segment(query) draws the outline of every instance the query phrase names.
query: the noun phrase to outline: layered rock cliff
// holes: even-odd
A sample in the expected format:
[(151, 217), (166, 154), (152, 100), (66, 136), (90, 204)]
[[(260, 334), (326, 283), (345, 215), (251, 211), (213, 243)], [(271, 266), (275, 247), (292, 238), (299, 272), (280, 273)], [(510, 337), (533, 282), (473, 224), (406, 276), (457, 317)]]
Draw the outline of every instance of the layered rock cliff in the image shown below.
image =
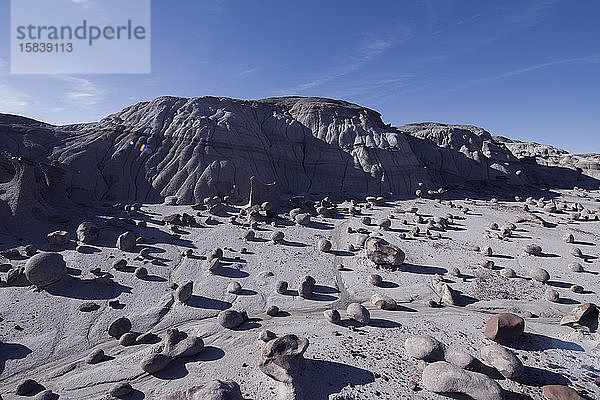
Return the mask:
[[(432, 123), (412, 124), (396, 128), (383, 123), (380, 114), (370, 109), (342, 101), (318, 98), (274, 98), (252, 101), (210, 97), (192, 98), (161, 97), (151, 101), (133, 105), (96, 123), (62, 126), (54, 126), (12, 115), (0, 115), (0, 149), (33, 162), (26, 178), (38, 182), (33, 197), (43, 206), (68, 198), (77, 201), (100, 200), (118, 200), (158, 202), (169, 196), (177, 196), (179, 203), (192, 203), (210, 195), (229, 194), (234, 185), (242, 198), (248, 198), (250, 177), (255, 176), (264, 183), (276, 181), (283, 193), (326, 193), (351, 196), (389, 192), (411, 196), (421, 182), (425, 188), (482, 183), (566, 187), (598, 184), (600, 162), (596, 156), (574, 156), (548, 146), (525, 144), (494, 136), (478, 127)], [(0, 162), (0, 179), (4, 180), (2, 201), (6, 202), (23, 178), (21, 169), (3, 158)]]

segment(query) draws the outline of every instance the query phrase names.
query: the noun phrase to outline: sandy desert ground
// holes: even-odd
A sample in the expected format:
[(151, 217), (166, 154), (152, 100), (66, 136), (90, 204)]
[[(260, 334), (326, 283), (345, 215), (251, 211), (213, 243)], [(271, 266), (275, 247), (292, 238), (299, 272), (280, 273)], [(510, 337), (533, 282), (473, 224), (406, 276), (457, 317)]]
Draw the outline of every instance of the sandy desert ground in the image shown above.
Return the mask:
[[(238, 382), (244, 399), (437, 399), (446, 397), (425, 388), (422, 369), (428, 364), (404, 345), (408, 337), (427, 334), (444, 345), (443, 355), (421, 348), (422, 358), (432, 361), (473, 356), (465, 370), (477, 370), (490, 377), (483, 383), (460, 378), (457, 389), (477, 399), (494, 399), (493, 381), (500, 385), (507, 399), (569, 399), (544, 395), (541, 386), (554, 384), (572, 387), (585, 399), (600, 398), (600, 354), (597, 312), (579, 325), (561, 325), (560, 320), (579, 304), (598, 303), (600, 263), (600, 190), (551, 190), (526, 201), (529, 193), (515, 193), (495, 199), (487, 195), (452, 191), (435, 198), (397, 199), (393, 198), (330, 202), (314, 195), (300, 206), (310, 217), (310, 223), (297, 224), (290, 216), (291, 206), (275, 212), (225, 204), (211, 214), (205, 207), (158, 204), (119, 204), (98, 202), (66, 210), (63, 221), (39, 225), (20, 236), (1, 236), (2, 248), (19, 250), (3, 261), (0, 288), (0, 394), (2, 399), (22, 399), (15, 391), (28, 378), (38, 383), (26, 395), (31, 398), (92, 399), (157, 399), (216, 379)], [(524, 318), (524, 332), (502, 344), (524, 365), (508, 379), (500, 373), (497, 362), (481, 356), (482, 347), (496, 343), (484, 336), (487, 321), (498, 313), (512, 313)], [(288, 358), (292, 383), (279, 382), (259, 369), (265, 342), (258, 338), (267, 331), (309, 339), (305, 353)], [(40, 289), (9, 272), (30, 262), (24, 246), (32, 244), (41, 252), (58, 252), (66, 262), (67, 276)], [(204, 345), (198, 353), (177, 358), (155, 373), (143, 371), (144, 358), (164, 347), (168, 336), (187, 336), (187, 340), (201, 336)], [(406, 254), (401, 266), (376, 265), (363, 247), (364, 235), (382, 238)], [(247, 312), (248, 319), (232, 330), (221, 325), (216, 315), (228, 309)], [(81, 222), (92, 222), (100, 232), (89, 244), (78, 242), (77, 229)], [(346, 307), (359, 302), (369, 311), (370, 321), (365, 325), (347, 316)], [(109, 335), (109, 325), (122, 316), (132, 323), (120, 340)], [(177, 213), (195, 216), (194, 226), (179, 226), (163, 222), (163, 217)], [(140, 238), (127, 252), (116, 248), (117, 238), (128, 230)], [(369, 300), (376, 293), (395, 299), (396, 310), (381, 309)], [(300, 297), (298, 289), (304, 275), (313, 276), (312, 296)], [(45, 236), (54, 231), (68, 231), (71, 240), (51, 245)], [(544, 283), (532, 279), (532, 268), (546, 269), (550, 279)], [(341, 322), (329, 323), (323, 311), (340, 310)], [(189, 297), (174, 288), (192, 280), (193, 292)], [(527, 254), (523, 248), (534, 243), (542, 247), (539, 254)], [(211, 264), (211, 252), (219, 246), (223, 256)], [(132, 387), (121, 395), (114, 388), (125, 382)], [(288, 290), (275, 290), (279, 281), (289, 282)], [(271, 239), (277, 230), (285, 235), (277, 244)], [(241, 285), (235, 294), (227, 291), (233, 281)], [(584, 271), (575, 273), (571, 263), (578, 263)], [(373, 273), (381, 276), (382, 282), (371, 283)], [(123, 259), (128, 263), (115, 269), (114, 262)], [(206, 398), (180, 394), (173, 398)], [(573, 234), (571, 244), (563, 236)]]

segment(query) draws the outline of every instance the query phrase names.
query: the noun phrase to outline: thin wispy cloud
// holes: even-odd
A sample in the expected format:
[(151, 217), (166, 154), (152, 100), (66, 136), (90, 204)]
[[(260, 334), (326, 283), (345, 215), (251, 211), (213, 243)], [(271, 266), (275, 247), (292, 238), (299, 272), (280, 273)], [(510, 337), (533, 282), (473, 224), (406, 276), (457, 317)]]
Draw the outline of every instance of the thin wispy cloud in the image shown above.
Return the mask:
[(29, 105), (31, 101), (31, 96), (26, 93), (6, 84), (0, 83), (0, 112), (4, 112), (17, 113), (27, 111)]
[(64, 81), (70, 84), (72, 86), (64, 92), (63, 100), (75, 106), (82, 108), (89, 108), (103, 101), (108, 92), (91, 81), (87, 79), (71, 76), (57, 76), (56, 78)]
[(600, 63), (600, 54), (562, 60), (558, 60), (513, 70), (503, 73), (477, 79), (450, 88), (443, 91), (445, 93), (458, 91), (472, 86), (516, 76), (542, 69), (564, 64), (579, 64), (577, 63), (591, 64)]
[(285, 95), (301, 93), (309, 89), (321, 86), (332, 81), (343, 77), (353, 72), (358, 70), (390, 49), (399, 44), (408, 40), (412, 37), (412, 30), (404, 24), (397, 22), (394, 24), (395, 32), (367, 32), (360, 35), (358, 40), (349, 53), (337, 60), (337, 64), (342, 66), (333, 69), (321, 76), (287, 89), (280, 91), (280, 93)]
[(253, 68), (251, 68), (240, 72), (240, 73), (237, 74), (237, 77), (243, 77), (254, 73), (258, 71), (260, 69), (257, 67)]

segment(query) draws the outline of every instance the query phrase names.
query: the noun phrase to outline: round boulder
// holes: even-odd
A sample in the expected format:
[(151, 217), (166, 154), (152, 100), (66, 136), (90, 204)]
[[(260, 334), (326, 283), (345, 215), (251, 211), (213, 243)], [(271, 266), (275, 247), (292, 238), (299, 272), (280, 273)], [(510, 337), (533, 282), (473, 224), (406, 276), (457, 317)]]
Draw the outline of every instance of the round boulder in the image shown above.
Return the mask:
[(25, 265), (25, 275), (29, 282), (39, 288), (42, 288), (57, 282), (67, 276), (67, 271), (66, 264), (61, 254), (57, 253), (39, 253), (30, 258)]
[(88, 244), (91, 244), (98, 240), (100, 234), (100, 230), (98, 226), (91, 222), (82, 222), (78, 227), (76, 232), (78, 241)]
[(550, 279), (550, 276), (548, 272), (544, 269), (538, 267), (534, 267), (530, 272), (531, 278), (536, 281), (538, 282), (545, 283)]
[(370, 313), (365, 307), (358, 303), (351, 303), (347, 308), (347, 313), (348, 317), (358, 322), (363, 325), (367, 325), (370, 321)]

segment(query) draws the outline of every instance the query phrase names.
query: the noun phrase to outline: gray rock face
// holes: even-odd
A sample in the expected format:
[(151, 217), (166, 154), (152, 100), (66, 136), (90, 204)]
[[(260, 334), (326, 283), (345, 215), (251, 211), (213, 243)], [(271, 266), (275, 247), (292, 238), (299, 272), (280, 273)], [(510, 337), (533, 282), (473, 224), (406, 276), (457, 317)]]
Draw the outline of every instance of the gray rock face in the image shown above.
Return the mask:
[(474, 372), (467, 371), (454, 365), (444, 361), (437, 361), (425, 367), (422, 374), (423, 387), (427, 390), (436, 393), (460, 393), (469, 396), (475, 400), (502, 400), (504, 397), (501, 387), (495, 381), (483, 374)]
[(162, 397), (161, 400), (243, 400), (239, 385), (233, 381), (228, 381), (214, 380), (208, 382), (201, 386), (197, 386), (184, 391), (176, 392)]
[(100, 231), (99, 227), (95, 224), (91, 222), (82, 222), (78, 227), (76, 232), (78, 241), (88, 244), (92, 244), (99, 239)]
[(259, 367), (262, 372), (268, 376), (279, 382), (288, 383), (292, 383), (295, 376), (302, 366), (304, 360), (303, 355), (309, 344), (308, 340), (304, 338), (300, 338), (295, 335), (285, 335), (268, 342), (262, 352)]
[(401, 249), (381, 238), (371, 237), (366, 240), (364, 245), (367, 253), (367, 257), (373, 262), (378, 265), (389, 265), (397, 267), (404, 264), (405, 254)]
[(487, 364), (495, 368), (505, 377), (511, 379), (519, 377), (523, 372), (523, 365), (513, 352), (503, 346), (496, 344), (493, 344), (482, 347), (480, 351), (482, 360)]
[[(8, 214), (29, 219), (44, 216), (44, 206), (66, 198), (67, 189), (75, 201), (96, 199), (159, 202), (170, 196), (180, 204), (194, 204), (209, 196), (233, 196), (232, 189), (243, 198), (257, 204), (267, 201), (276, 206), (276, 191), (264, 183), (277, 182), (277, 191), (283, 193), (331, 192), (336, 193), (381, 193), (414, 194), (416, 190), (472, 182), (505, 182), (517, 185), (555, 184), (561, 186), (583, 186), (600, 178), (600, 163), (592, 157), (572, 155), (551, 147), (494, 137), (483, 129), (471, 126), (428, 123), (407, 125), (397, 128), (385, 125), (377, 112), (354, 104), (330, 99), (289, 97), (249, 101), (211, 97), (191, 98), (161, 97), (151, 101), (133, 105), (96, 123), (57, 127), (20, 117), (0, 115), (0, 123), (5, 127), (0, 138), (0, 147), (32, 157), (30, 161), (16, 155), (10, 155), (16, 174), (12, 182), (2, 183), (0, 200), (8, 205)], [(37, 182), (35, 168), (40, 168), (46, 180)], [(102, 154), (96, 163), (89, 163), (89, 154)], [(251, 197), (251, 176), (255, 176), (254, 193)], [(140, 173), (123, 175), (122, 171), (133, 169)], [(140, 145), (146, 145), (149, 151), (139, 152)]]
[(66, 264), (61, 254), (57, 253), (40, 253), (31, 257), (26, 263), (24, 272), (29, 282), (37, 287), (42, 288), (62, 280), (67, 274)]

